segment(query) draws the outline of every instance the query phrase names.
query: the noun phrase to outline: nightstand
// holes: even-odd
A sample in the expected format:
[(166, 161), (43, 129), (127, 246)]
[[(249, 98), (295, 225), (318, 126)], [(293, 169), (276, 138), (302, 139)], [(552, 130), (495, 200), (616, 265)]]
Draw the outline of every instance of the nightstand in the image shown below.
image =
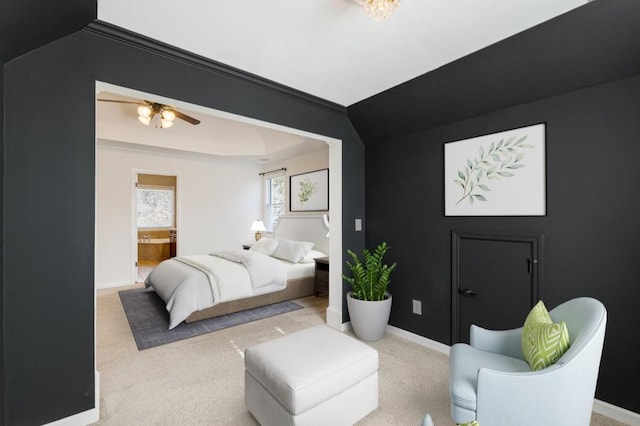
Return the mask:
[(316, 296), (323, 294), (328, 294), (329, 290), (329, 257), (314, 258), (315, 264), (314, 289)]

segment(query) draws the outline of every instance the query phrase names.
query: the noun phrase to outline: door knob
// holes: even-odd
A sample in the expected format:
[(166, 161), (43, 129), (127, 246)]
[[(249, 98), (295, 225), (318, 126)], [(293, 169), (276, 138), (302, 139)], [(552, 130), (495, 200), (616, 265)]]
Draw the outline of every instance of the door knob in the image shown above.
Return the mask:
[(460, 288), (462, 289), (458, 289), (458, 291), (462, 296), (473, 297), (475, 297), (474, 298), (478, 296), (478, 294), (472, 290), (468, 288)]

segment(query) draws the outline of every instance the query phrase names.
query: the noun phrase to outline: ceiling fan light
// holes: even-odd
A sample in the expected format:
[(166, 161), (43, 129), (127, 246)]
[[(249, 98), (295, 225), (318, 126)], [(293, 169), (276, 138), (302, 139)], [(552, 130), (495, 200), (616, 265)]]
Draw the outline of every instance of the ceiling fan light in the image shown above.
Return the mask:
[(174, 112), (170, 110), (163, 110), (162, 112), (162, 116), (163, 120), (168, 120), (166, 121), (172, 122), (175, 118), (176, 116)]
[(139, 115), (138, 118), (139, 121), (143, 124), (148, 126), (150, 123), (151, 119), (149, 116), (145, 116)]
[(400, 0), (356, 0), (364, 9), (370, 16), (370, 17), (376, 21), (381, 21), (387, 19), (399, 5)]
[(138, 107), (137, 111), (140, 117), (146, 117), (150, 118), (152, 111), (152, 110), (149, 106), (143, 105), (142, 105)]
[(162, 120), (161, 118), (161, 128), (168, 128), (172, 126), (173, 124), (173, 122), (169, 120), (163, 118)]

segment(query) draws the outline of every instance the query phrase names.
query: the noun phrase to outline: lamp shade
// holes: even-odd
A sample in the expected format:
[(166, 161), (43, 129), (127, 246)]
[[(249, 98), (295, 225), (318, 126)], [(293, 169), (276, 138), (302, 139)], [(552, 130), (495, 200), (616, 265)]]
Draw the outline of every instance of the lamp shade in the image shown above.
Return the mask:
[(170, 110), (163, 110), (161, 114), (161, 115), (164, 120), (172, 121), (174, 120), (176, 116), (174, 112)]
[(250, 230), (256, 232), (261, 232), (266, 231), (263, 221), (259, 220), (255, 220), (252, 224)]
[(142, 105), (137, 108), (138, 115), (144, 117), (151, 117), (152, 110), (149, 106), (145, 105)]

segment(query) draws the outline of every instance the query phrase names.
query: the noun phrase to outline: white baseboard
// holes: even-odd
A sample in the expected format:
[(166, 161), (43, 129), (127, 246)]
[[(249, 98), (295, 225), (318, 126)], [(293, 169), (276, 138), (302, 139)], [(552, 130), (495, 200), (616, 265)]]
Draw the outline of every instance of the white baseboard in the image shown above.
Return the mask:
[(341, 313), (330, 307), (329, 306), (326, 310), (326, 321), (329, 326), (335, 329), (341, 330)]
[(351, 321), (344, 323), (341, 326), (341, 331), (343, 332), (351, 330), (352, 328)]
[(85, 426), (96, 422), (99, 420), (100, 412), (99, 406), (100, 398), (99, 389), (100, 391), (100, 376), (98, 371), (95, 371), (95, 404), (93, 409), (82, 412), (48, 423), (43, 426)]
[(58, 420), (47, 424), (44, 426), (85, 426), (97, 422), (99, 419), (99, 408), (94, 408), (89, 410), (64, 418)]
[[(450, 346), (405, 330), (387, 324), (385, 331), (412, 342), (444, 354), (449, 355)], [(348, 331), (352, 329), (351, 322), (342, 323), (341, 331)]]
[(416, 334), (396, 327), (395, 326), (387, 325), (386, 331), (397, 336), (444, 354), (449, 355), (450, 346), (425, 337)]
[(593, 411), (597, 413), (608, 417), (623, 423), (634, 426), (640, 426), (640, 414), (597, 399), (594, 398)]
[[(640, 414), (634, 412), (594, 398), (593, 411), (597, 413), (608, 417), (620, 422), (633, 426), (640, 426)], [(450, 346), (396, 327), (387, 324), (386, 331), (397, 336), (426, 347), (442, 353), (449, 356)], [(349, 326), (347, 329), (351, 327), (349, 322)]]

